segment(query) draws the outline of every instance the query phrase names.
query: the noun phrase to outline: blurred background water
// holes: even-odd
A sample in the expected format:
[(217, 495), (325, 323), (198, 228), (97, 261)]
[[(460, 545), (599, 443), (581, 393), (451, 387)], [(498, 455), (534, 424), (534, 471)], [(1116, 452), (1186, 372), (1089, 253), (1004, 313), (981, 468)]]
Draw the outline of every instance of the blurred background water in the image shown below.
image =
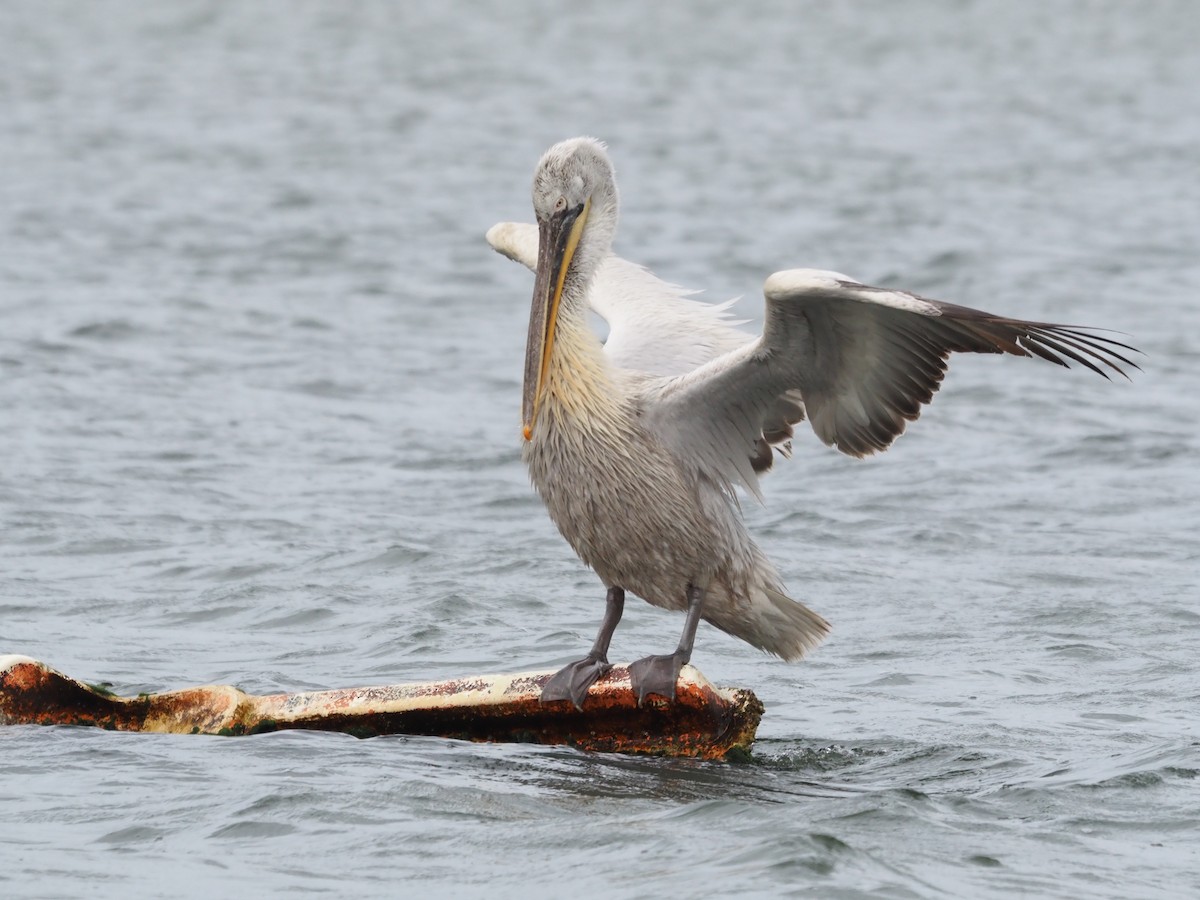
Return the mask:
[[(889, 454), (861, 463), (829, 451), (805, 431), (747, 517), (794, 594), (834, 622), (832, 639), (806, 662), (788, 666), (703, 626), (694, 661), (714, 682), (752, 687), (768, 705), (753, 763), (733, 765), (592, 756), (561, 749), (283, 733), (233, 740), (17, 727), (0, 730), (0, 894), (13, 897), (281, 895), (634, 896), (1195, 896), (1200, 889), (1197, 625), (1200, 621), (1200, 301), (1200, 8), (1188, 2), (555, 4), (205, 3), (5, 4), (0, 23), (0, 652), (21, 652), (126, 694), (229, 681), (259, 693), (560, 666), (591, 644), (604, 593), (549, 524), (518, 460), (519, 383), (531, 277), (482, 241), (494, 221), (530, 220), (529, 177), (542, 150), (581, 132), (608, 140), (624, 196), (618, 252), (716, 301), (743, 294), (740, 312), (758, 322), (762, 279), (776, 269), (810, 265), (1006, 314), (1116, 328), (1147, 354), (1130, 384), (1016, 359), (958, 358), (936, 402)], [(635, 601), (613, 645), (619, 660), (672, 648), (682, 621)]]

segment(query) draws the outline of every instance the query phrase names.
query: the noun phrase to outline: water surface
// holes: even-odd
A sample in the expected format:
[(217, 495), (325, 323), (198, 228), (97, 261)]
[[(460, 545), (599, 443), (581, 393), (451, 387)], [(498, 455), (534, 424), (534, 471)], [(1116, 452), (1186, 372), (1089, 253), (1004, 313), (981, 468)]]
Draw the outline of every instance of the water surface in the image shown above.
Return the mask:
[[(604, 592), (552, 529), (519, 464), (517, 416), (530, 274), (491, 253), (481, 236), (495, 220), (529, 220), (529, 174), (547, 145), (583, 132), (609, 141), (624, 196), (619, 252), (716, 301), (741, 294), (744, 316), (759, 319), (761, 281), (775, 269), (812, 265), (1002, 313), (1117, 328), (1147, 353), (1131, 384), (1020, 359), (959, 358), (932, 408), (888, 454), (862, 463), (839, 456), (805, 433), (747, 517), (794, 593), (834, 622), (831, 640), (802, 665), (779, 663), (706, 626), (694, 660), (714, 682), (752, 687), (768, 705), (752, 763), (735, 765), (592, 756), (563, 749), (286, 733), (234, 740), (22, 727), (0, 730), (0, 894), (25, 897), (274, 895), (643, 896), (682, 895), (1184, 897), (1200, 891), (1197, 639), (1200, 505), (1200, 188), (1199, 13), (1192, 4), (698, 4), (676, 7), (449, 4), (13, 4), (0, 13), (0, 558), (0, 652), (21, 652), (126, 694), (217, 681), (264, 693), (558, 666), (590, 646)], [(672, 648), (682, 619), (632, 602), (612, 650), (622, 660)]]

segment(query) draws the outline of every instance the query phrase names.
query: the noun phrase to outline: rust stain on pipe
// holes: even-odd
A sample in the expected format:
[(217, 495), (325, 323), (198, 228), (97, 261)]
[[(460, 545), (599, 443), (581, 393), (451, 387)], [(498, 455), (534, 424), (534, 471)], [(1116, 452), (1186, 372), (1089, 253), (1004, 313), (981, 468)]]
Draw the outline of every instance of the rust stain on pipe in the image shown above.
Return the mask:
[(253, 697), (231, 686), (207, 686), (132, 698), (118, 697), (70, 678), (29, 657), (0, 656), (0, 724), (88, 725), (115, 730), (236, 735), (286, 729), (338, 731), (362, 737), (390, 734), (430, 735), (478, 741), (560, 744), (593, 751), (635, 753), (715, 759), (750, 748), (763, 711), (762, 703), (747, 689), (716, 689), (693, 667), (684, 667), (673, 703), (654, 696), (638, 708), (625, 666), (616, 666), (592, 687), (582, 712), (566, 701), (542, 705), (537, 698), (553, 671), (500, 675), (484, 675), (443, 681)]

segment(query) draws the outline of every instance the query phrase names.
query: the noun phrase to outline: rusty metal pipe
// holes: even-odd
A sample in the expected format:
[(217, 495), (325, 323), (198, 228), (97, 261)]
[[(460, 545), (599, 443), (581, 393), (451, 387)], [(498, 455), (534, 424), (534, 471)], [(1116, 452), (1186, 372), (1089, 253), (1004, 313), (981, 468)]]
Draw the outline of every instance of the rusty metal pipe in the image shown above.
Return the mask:
[(443, 681), (259, 696), (249, 695), (231, 686), (204, 686), (158, 694), (122, 697), (68, 677), (27, 656), (0, 656), (0, 724), (84, 725), (124, 731), (242, 735), (285, 729), (338, 731), (362, 737), (390, 734), (431, 735), (475, 741), (568, 745), (586, 750), (718, 759), (750, 748), (764, 708), (752, 691), (717, 689), (694, 667), (684, 666), (673, 703), (654, 696), (639, 708), (624, 665), (615, 666), (591, 688), (582, 713), (567, 700), (542, 705), (538, 698), (552, 671), (499, 675), (482, 675)]

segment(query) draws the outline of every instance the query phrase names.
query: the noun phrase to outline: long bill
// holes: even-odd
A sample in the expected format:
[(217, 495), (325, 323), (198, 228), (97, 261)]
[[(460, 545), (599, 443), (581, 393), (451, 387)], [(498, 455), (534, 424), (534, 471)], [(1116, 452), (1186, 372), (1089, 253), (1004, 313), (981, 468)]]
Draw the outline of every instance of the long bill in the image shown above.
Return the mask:
[(539, 249), (526, 350), (522, 404), (522, 432), (526, 442), (532, 438), (554, 344), (558, 316), (565, 279), (587, 220), (591, 199), (582, 204), (556, 213), (539, 223)]

